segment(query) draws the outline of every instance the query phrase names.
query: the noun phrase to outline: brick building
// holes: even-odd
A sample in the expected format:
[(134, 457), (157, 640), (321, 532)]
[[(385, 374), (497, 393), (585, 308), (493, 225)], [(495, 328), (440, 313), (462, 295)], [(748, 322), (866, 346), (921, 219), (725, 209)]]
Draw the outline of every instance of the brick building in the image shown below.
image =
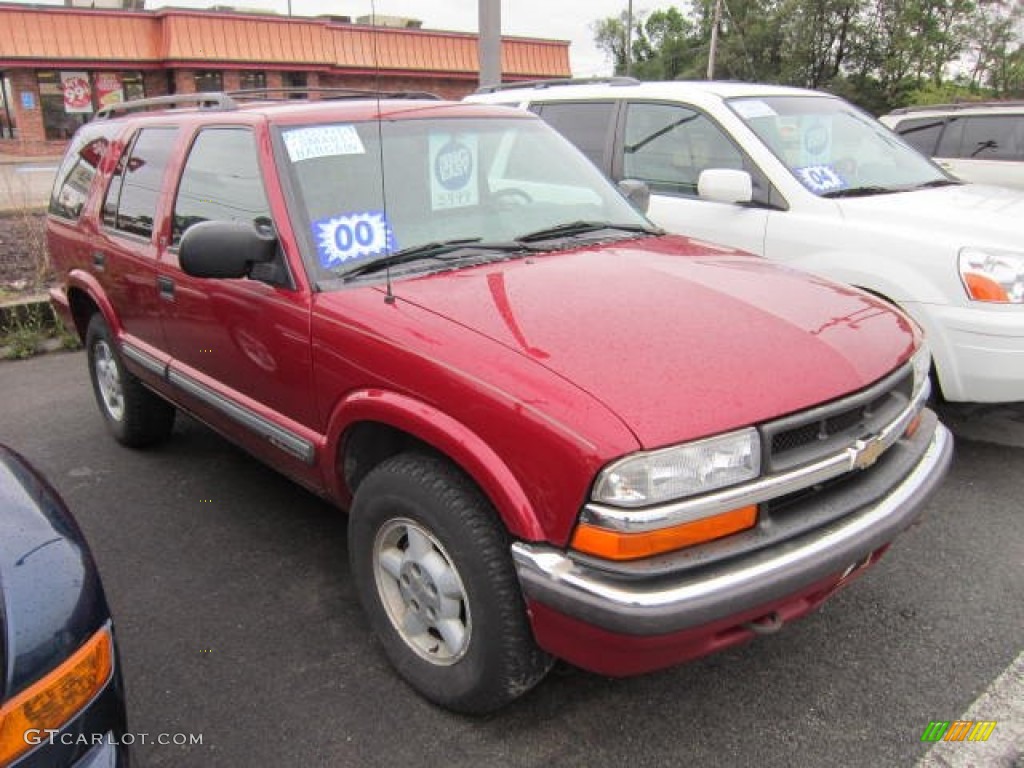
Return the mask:
[[(130, 99), (178, 93), (268, 87), (343, 87), (430, 91), (447, 98), (460, 98), (476, 87), (478, 76), (477, 36), (472, 34), (367, 25), (343, 17), (291, 18), (272, 15), (165, 9), (152, 12), (52, 7), (0, 6), (0, 153), (37, 154), (60, 150), (73, 131), (103, 105)], [(505, 37), (502, 41), (502, 78), (506, 81), (570, 76), (568, 41)]]

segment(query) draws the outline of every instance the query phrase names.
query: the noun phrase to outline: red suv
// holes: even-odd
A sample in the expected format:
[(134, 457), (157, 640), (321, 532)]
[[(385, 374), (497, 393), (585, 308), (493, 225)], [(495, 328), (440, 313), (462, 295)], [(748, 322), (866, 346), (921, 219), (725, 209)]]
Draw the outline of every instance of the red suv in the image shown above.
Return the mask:
[(929, 354), (908, 318), (873, 297), (724, 248), (660, 233), (572, 146), (532, 115), (498, 107), (383, 97), (295, 102), (204, 94), (138, 102), (106, 109), (77, 133), (58, 172), (48, 219), (49, 246), (61, 278), (51, 299), (83, 339), (99, 409), (116, 439), (138, 447), (169, 437), (178, 408), (200, 419), (278, 470), (348, 511), (351, 567), (361, 600), (394, 668), (422, 695), (456, 711), (494, 710), (533, 687), (557, 656), (601, 674), (626, 675), (661, 668), (776, 630), (815, 607), (877, 558), (916, 517), (946, 472), (953, 450), (950, 435), (927, 407)]

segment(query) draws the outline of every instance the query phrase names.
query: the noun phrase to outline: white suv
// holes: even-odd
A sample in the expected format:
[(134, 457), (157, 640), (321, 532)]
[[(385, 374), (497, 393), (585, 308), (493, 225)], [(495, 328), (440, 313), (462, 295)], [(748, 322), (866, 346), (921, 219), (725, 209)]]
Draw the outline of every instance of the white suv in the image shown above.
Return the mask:
[(969, 103), (903, 108), (879, 119), (899, 134), (909, 143), (924, 154), (930, 156), (941, 166), (962, 180), (1024, 189), (1024, 101), (1011, 102)]
[[(648, 216), (664, 228), (763, 255), (865, 289), (900, 306), (924, 328), (932, 345), (936, 378), (943, 396), (950, 401), (1001, 402), (1024, 400), (1024, 193), (1004, 188), (964, 184), (939, 168), (870, 116), (839, 98), (808, 90), (738, 83), (702, 82), (643, 83), (622, 78), (584, 84), (537, 83), (472, 95), (468, 100), (529, 108), (562, 132), (614, 180), (634, 179), (645, 182), (652, 192)], [(835, 317), (834, 325), (855, 325), (862, 317)]]

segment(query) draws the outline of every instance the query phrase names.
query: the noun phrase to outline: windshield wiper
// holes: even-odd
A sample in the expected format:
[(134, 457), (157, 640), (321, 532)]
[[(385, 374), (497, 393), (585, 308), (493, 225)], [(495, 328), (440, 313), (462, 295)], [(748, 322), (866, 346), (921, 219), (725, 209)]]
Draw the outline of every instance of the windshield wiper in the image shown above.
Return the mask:
[(641, 225), (615, 224), (603, 221), (594, 221), (578, 220), (557, 225), (521, 235), (515, 240), (526, 243), (562, 237), (568, 237), (580, 234), (608, 229), (631, 232), (650, 234), (662, 234), (663, 230)]
[(525, 244), (513, 241), (509, 242), (483, 242), (481, 238), (464, 238), (430, 242), (401, 250), (351, 268), (340, 275), (343, 280), (347, 281), (355, 277), (381, 271), (389, 267), (426, 259), (452, 260), (442, 258), (457, 251), (471, 250), (475, 253), (486, 251), (511, 252), (533, 250)]
[(909, 190), (916, 190), (949, 186), (957, 186), (965, 184), (962, 181), (950, 179), (938, 179), (922, 183), (909, 188)]
[(904, 189), (868, 185), (866, 186), (852, 187), (824, 193), (819, 196), (823, 198), (832, 198), (855, 197), (885, 194), (890, 194), (905, 191)]

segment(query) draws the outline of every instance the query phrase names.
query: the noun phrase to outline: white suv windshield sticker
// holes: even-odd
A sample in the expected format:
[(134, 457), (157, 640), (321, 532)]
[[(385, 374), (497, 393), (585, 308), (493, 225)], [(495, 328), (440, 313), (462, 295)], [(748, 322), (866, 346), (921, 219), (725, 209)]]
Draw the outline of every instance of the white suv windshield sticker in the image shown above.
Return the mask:
[(757, 99), (747, 99), (743, 100), (735, 100), (731, 102), (734, 109), (742, 118), (747, 119), (766, 117), (773, 117), (777, 116), (776, 111), (764, 101)]
[(848, 186), (848, 182), (830, 166), (826, 165), (808, 166), (793, 169), (793, 173), (808, 189), (817, 194), (822, 194), (843, 189)]
[(336, 125), (299, 128), (285, 131), (283, 136), (289, 158), (293, 162), (330, 156), (365, 154), (365, 149), (354, 126), (350, 125)]
[(478, 172), (478, 144), (476, 135), (467, 135), (431, 134), (429, 138), (431, 205), (433, 210), (442, 210), (477, 205), (479, 201)]
[(312, 227), (317, 249), (318, 259), (321, 266), (328, 269), (375, 256), (392, 252), (398, 248), (391, 226), (382, 211), (366, 211), (368, 212), (351, 213), (314, 221)]

